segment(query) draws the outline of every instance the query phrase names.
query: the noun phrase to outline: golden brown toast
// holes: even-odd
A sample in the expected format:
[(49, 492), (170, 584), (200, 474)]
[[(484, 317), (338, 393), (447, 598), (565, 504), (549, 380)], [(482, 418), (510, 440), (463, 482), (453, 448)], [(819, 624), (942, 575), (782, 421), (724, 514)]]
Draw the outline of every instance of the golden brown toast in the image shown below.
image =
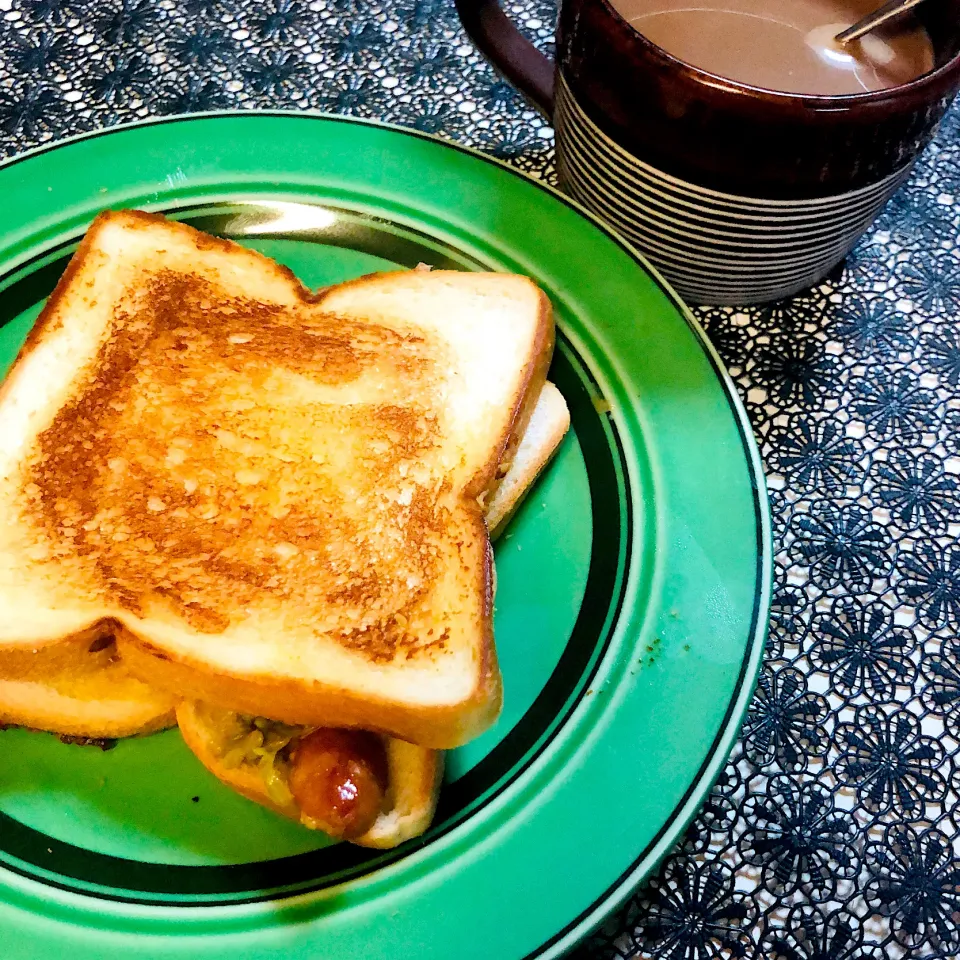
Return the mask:
[(433, 747), (456, 746), (483, 730), (499, 711), (500, 681), (492, 639), (492, 568), (481, 500), (496, 493), (498, 464), (517, 447), (544, 381), (554, 338), (549, 303), (534, 285), (521, 277), (437, 272), (379, 275), (311, 296), (285, 268), (238, 246), (143, 213), (110, 213), (97, 218), (0, 392), (0, 610), (0, 649), (39, 648), (113, 619), (123, 660), (148, 683), (187, 696), (287, 722), (373, 729)]

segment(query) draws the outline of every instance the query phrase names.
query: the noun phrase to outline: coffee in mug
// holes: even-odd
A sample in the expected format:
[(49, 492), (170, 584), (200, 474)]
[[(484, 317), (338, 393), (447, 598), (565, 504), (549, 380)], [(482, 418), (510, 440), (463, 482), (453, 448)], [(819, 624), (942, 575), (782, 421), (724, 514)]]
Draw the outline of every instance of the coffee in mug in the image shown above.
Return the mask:
[(856, 94), (898, 86), (916, 79), (934, 68), (933, 44), (925, 28), (916, 19), (868, 35), (844, 47), (833, 38), (854, 20), (872, 11), (878, 0), (727, 0), (693, 3), (688, 0), (612, 0), (613, 8), (642, 35), (673, 56), (704, 71), (751, 86), (799, 94), (820, 95)]
[(562, 187), (636, 246), (688, 301), (706, 304), (749, 304), (784, 298), (819, 282), (843, 259), (909, 173), (960, 86), (960, 0), (939, 0), (919, 6), (914, 18), (847, 47), (837, 46), (832, 37), (875, 7), (874, 0), (636, 0), (562, 0), (554, 64), (518, 33), (493, 0), (456, 0), (463, 23), (482, 51), (553, 120), (557, 137), (557, 169)]

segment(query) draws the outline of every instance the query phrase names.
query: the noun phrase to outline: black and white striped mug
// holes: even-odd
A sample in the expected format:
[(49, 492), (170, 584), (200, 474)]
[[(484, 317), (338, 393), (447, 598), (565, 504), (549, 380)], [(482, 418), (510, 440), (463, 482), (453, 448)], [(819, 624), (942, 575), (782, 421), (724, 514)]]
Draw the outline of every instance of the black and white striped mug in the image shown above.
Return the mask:
[(920, 15), (934, 45), (935, 69), (910, 83), (878, 91), (842, 96), (813, 96), (764, 90), (712, 75), (673, 57), (640, 34), (605, 0), (562, 0), (554, 63), (520, 34), (494, 0), (456, 0), (466, 31), (495, 66), (553, 120), (557, 136), (557, 171), (562, 187), (638, 247), (687, 301), (705, 304), (750, 304), (788, 297), (820, 281), (843, 259), (909, 173), (960, 86), (960, 0), (942, 0), (920, 6)]

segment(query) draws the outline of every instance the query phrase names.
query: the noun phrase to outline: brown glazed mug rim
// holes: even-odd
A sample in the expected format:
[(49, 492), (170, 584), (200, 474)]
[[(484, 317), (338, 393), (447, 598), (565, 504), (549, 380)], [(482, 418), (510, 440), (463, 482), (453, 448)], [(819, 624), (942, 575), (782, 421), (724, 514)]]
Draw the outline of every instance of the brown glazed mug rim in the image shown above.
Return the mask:
[(661, 60), (672, 70), (679, 69), (689, 80), (713, 88), (719, 95), (727, 94), (768, 104), (779, 103), (790, 106), (829, 110), (882, 106), (891, 101), (902, 103), (907, 101), (928, 102), (932, 99), (929, 91), (945, 82), (947, 87), (960, 72), (960, 50), (944, 64), (906, 83), (879, 90), (850, 94), (804, 94), (756, 86), (714, 73), (694, 65), (670, 53), (649, 39), (635, 27), (607, 0), (598, 0), (623, 28), (630, 30), (649, 54)]

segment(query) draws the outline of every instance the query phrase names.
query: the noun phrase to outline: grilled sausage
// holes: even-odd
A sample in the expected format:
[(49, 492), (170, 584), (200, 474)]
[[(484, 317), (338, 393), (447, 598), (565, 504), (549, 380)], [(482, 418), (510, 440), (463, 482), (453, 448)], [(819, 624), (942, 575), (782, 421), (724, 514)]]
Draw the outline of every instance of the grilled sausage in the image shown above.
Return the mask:
[(379, 737), (369, 732), (327, 728), (321, 728), (298, 740), (291, 753), (290, 789), (302, 813), (316, 822), (316, 826), (332, 836), (352, 840), (368, 831), (383, 809), (387, 793), (388, 777), (387, 761), (383, 741)]

